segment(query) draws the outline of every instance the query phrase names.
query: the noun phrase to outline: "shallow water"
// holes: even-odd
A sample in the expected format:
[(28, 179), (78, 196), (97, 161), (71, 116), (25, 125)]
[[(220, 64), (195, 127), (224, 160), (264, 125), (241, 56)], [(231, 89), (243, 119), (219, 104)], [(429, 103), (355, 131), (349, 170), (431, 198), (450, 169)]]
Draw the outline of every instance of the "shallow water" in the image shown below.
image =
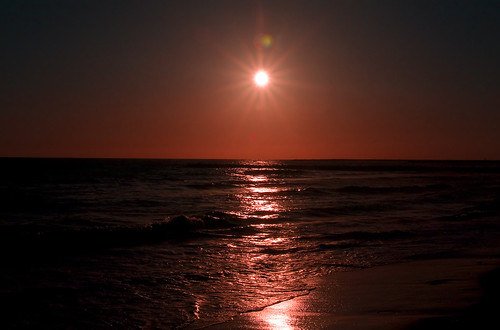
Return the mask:
[(440, 254), (459, 255), (466, 249), (491, 249), (497, 247), (499, 235), (500, 162), (370, 161), (242, 161), (192, 160), (1, 159), (2, 167), (0, 190), (3, 204), (0, 214), (2, 256), (7, 269), (1, 275), (1, 298), (8, 307), (2, 321), (6, 326), (101, 328), (174, 328), (193, 323), (198, 326), (224, 321), (237, 313), (256, 309), (309, 292), (311, 278), (322, 274)]

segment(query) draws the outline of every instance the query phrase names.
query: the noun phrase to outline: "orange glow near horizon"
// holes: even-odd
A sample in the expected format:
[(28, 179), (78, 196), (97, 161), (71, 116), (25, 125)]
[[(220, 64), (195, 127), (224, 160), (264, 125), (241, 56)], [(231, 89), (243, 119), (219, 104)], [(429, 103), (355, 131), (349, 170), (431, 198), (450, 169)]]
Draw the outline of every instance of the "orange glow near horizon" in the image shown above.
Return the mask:
[[(146, 6), (136, 2), (119, 9), (119, 14), (97, 19), (92, 15), (101, 5), (78, 5), (79, 25), (61, 18), (67, 13), (64, 6), (51, 5), (50, 10), (37, 11), (33, 6), (16, 5), (5, 12), (6, 38), (2, 38), (3, 94), (0, 101), (0, 157), (220, 159), (363, 159), (500, 160), (500, 101), (498, 97), (500, 44), (491, 31), (500, 24), (489, 3), (452, 6), (446, 12), (457, 33), (445, 39), (451, 28), (429, 13), (442, 10), (442, 5), (397, 5), (380, 15), (380, 5), (373, 2), (362, 8), (342, 2), (326, 1), (310, 4), (297, 1), (285, 7), (277, 1), (234, 1), (216, 5), (194, 5), (190, 2), (158, 1)], [(40, 22), (52, 22), (33, 35), (32, 26), (18, 17), (35, 15)], [(472, 15), (469, 20), (452, 19), (453, 15)], [(385, 29), (384, 19), (394, 22), (394, 29)], [(66, 31), (74, 37), (67, 38), (52, 31)]]

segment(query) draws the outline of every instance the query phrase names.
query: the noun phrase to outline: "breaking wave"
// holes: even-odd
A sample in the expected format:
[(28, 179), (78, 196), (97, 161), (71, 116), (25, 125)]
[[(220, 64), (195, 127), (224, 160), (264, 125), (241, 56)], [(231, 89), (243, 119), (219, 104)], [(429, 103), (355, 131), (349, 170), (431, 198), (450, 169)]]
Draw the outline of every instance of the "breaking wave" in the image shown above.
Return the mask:
[(79, 250), (90, 251), (97, 249), (159, 243), (163, 241), (185, 239), (209, 235), (209, 230), (226, 229), (233, 229), (237, 232), (248, 233), (243, 229), (254, 222), (247, 220), (243, 220), (231, 215), (220, 212), (214, 212), (200, 217), (190, 217), (182, 215), (168, 218), (163, 221), (140, 226), (129, 226), (99, 227), (87, 229), (64, 229), (43, 231), (43, 229), (33, 226), (30, 231), (24, 226), (15, 226), (5, 227), (0, 235), (2, 248), (14, 249), (18, 252), (25, 250), (36, 252), (49, 250), (62, 252)]

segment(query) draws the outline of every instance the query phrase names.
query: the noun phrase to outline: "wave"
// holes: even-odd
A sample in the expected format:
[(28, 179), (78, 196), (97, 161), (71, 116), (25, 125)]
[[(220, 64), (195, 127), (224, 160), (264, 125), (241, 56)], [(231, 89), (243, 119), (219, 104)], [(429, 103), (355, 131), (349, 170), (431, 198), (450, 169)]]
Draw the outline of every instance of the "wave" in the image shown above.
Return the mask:
[(253, 223), (222, 212), (215, 212), (199, 217), (188, 217), (183, 215), (165, 219), (164, 221), (140, 226), (127, 226), (101, 227), (85, 229), (60, 229), (44, 230), (36, 225), (30, 230), (22, 226), (3, 226), (0, 236), (0, 246), (3, 252), (10, 251), (14, 253), (29, 252), (37, 253), (50, 251), (62, 253), (75, 250), (88, 251), (105, 248), (122, 247), (158, 243), (169, 240), (187, 239), (196, 237), (209, 236), (207, 230), (222, 229), (234, 229), (244, 232), (242, 228)]
[(337, 192), (343, 193), (358, 194), (391, 193), (414, 193), (435, 191), (451, 189), (451, 186), (446, 184), (434, 184), (432, 185), (428, 185), (422, 186), (418, 185), (404, 186), (388, 186), (384, 187), (364, 186), (345, 186), (337, 189)]
[(357, 247), (361, 246), (360, 245), (359, 241), (358, 243), (332, 243), (326, 244), (328, 243), (323, 244), (319, 244), (316, 249), (316, 250), (321, 251), (332, 250), (347, 249)]
[[(376, 245), (381, 245), (386, 243), (389, 241), (395, 241), (409, 239), (413, 239), (424, 234), (421, 232), (399, 230), (379, 231), (355, 231), (357, 230), (339, 233), (319, 234), (300, 236), (296, 237), (297, 240), (304, 241), (309, 241), (307, 251), (310, 252), (319, 252), (341, 250), (353, 249), (368, 245), (372, 247)], [(295, 252), (300, 252), (301, 248), (289, 248), (291, 249), (273, 250), (265, 249), (263, 252), (270, 254), (283, 254)], [(310, 242), (314, 242), (314, 244), (310, 246)]]
[(328, 216), (349, 215), (353, 215), (361, 213), (370, 212), (381, 212), (393, 210), (397, 209), (398, 206), (392, 203), (377, 203), (363, 204), (356, 203), (352, 204), (348, 204), (336, 206), (318, 207), (305, 208), (303, 212), (305, 216), (320, 217)]
[(184, 184), (184, 187), (187, 188), (197, 190), (201, 190), (222, 189), (228, 189), (236, 187), (237, 187), (242, 183), (239, 181), (230, 180), (226, 180), (224, 181), (213, 181), (209, 182), (193, 183), (188, 183)]
[(278, 255), (291, 254), (296, 253), (303, 250), (303, 248), (297, 247), (294, 247), (290, 248), (286, 248), (282, 249), (274, 248), (264, 248), (259, 251), (261, 253), (271, 255)]
[(358, 185), (344, 186), (339, 188), (329, 187), (314, 187), (296, 188), (298, 187), (284, 189), (279, 187), (278, 189), (265, 189), (266, 187), (274, 188), (277, 186), (271, 185), (268, 186), (262, 185), (263, 188), (256, 192), (260, 195), (275, 196), (291, 196), (295, 195), (302, 196), (324, 196), (336, 194), (368, 195), (381, 194), (413, 193), (426, 193), (448, 191), (452, 189), (452, 186), (447, 184), (433, 184), (431, 185), (420, 185), (398, 186), (387, 186), (383, 187), (369, 186), (356, 186)]
[[(330, 241), (343, 241), (352, 240), (363, 241), (386, 240), (390, 240), (408, 238), (414, 237), (416, 234), (409, 231), (393, 230), (391, 231), (383, 231), (379, 232), (365, 231), (354, 231), (342, 233), (338, 233), (323, 235), (322, 239)], [(323, 244), (324, 248), (333, 247), (331, 248), (348, 247), (350, 243), (343, 243), (341, 244)]]
[(181, 161), (183, 166), (195, 168), (246, 168), (256, 170), (268, 169), (271, 170), (315, 170), (338, 171), (359, 171), (392, 172), (448, 172), (471, 173), (500, 173), (500, 161), (464, 161), (420, 160), (329, 160), (324, 160), (292, 160), (258, 161), (226, 160), (185, 160)]
[(279, 191), (275, 194), (279, 194), (287, 196), (289, 195), (293, 195), (308, 196), (312, 197), (330, 195), (334, 193), (334, 189), (330, 188), (304, 187), (306, 188), (293, 188), (280, 191)]
[(487, 217), (492, 217), (500, 215), (500, 200), (491, 200), (493, 201), (482, 202), (475, 206), (467, 207), (463, 208), (455, 214), (444, 216), (439, 218), (440, 220), (449, 221), (461, 221), (470, 220)]

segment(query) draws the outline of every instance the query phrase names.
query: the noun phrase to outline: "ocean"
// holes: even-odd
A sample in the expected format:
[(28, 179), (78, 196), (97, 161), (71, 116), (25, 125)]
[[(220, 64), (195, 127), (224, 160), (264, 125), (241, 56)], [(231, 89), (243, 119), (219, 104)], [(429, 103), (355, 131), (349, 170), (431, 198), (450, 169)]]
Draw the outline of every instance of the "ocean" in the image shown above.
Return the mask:
[(0, 187), (0, 232), (2, 268), (0, 275), (1, 323), (3, 328), (97, 329), (199, 328), (222, 322), (236, 315), (309, 293), (314, 288), (312, 279), (326, 274), (437, 256), (457, 257), (472, 253), (483, 256), (498, 254), (500, 243), (500, 161), (288, 160), (284, 161), (91, 159), (54, 159), (2, 158)]

